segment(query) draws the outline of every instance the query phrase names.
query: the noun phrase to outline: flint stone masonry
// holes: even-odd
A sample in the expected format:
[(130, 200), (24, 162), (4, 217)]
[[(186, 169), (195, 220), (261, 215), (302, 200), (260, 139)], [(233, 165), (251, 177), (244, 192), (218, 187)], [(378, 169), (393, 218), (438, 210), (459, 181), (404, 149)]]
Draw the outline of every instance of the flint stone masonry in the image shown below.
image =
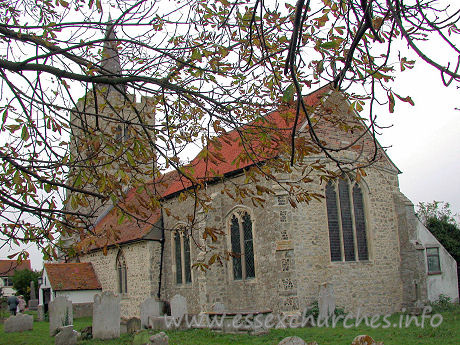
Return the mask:
[(154, 298), (148, 297), (150, 298), (145, 299), (143, 303), (140, 304), (140, 313), (141, 327), (143, 328), (147, 328), (148, 326), (148, 318), (151, 316), (161, 316), (162, 314), (163, 303), (159, 301), (158, 301)]
[(293, 337), (288, 337), (283, 339), (282, 341), (277, 344), (279, 345), (307, 345), (307, 343), (302, 339), (296, 336), (291, 336)]
[(54, 336), (61, 327), (73, 324), (73, 313), (72, 302), (68, 300), (63, 296), (59, 296), (49, 303), (49, 324), (50, 336)]
[(100, 295), (98, 294), (94, 296), (93, 313), (93, 323), (92, 330), (93, 338), (98, 339), (112, 339), (120, 337), (120, 297), (115, 295), (111, 292), (104, 292)]
[(30, 330), (34, 329), (33, 328), (33, 316), (31, 315), (24, 314), (18, 313), (18, 314), (14, 316), (10, 316), (4, 323), (4, 332), (7, 333), (16, 332), (20, 332)]
[(171, 306), (171, 316), (175, 318), (180, 318), (187, 314), (188, 314), (187, 304), (187, 300), (183, 296), (179, 295), (175, 295), (171, 300), (170, 304)]
[[(162, 299), (170, 300), (176, 293), (186, 297), (189, 314), (211, 311), (213, 303), (220, 301), (233, 310), (271, 310), (275, 313), (301, 313), (318, 298), (318, 286), (324, 282), (333, 283), (336, 305), (348, 312), (355, 312), (359, 309), (381, 314), (392, 313), (400, 310), (402, 302), (402, 283), (400, 271), (399, 232), (393, 193), (399, 191), (396, 171), (388, 165), (381, 169), (377, 167), (368, 170), (362, 190), (364, 195), (368, 237), (369, 260), (349, 262), (331, 262), (329, 250), (329, 238), (326, 203), (322, 201), (312, 201), (307, 204), (299, 202), (295, 209), (290, 204), (279, 206), (276, 196), (267, 196), (263, 207), (254, 207), (249, 199), (238, 205), (229, 197), (221, 193), (222, 184), (207, 185), (207, 193), (212, 196), (213, 211), (208, 214), (202, 225), (198, 224), (193, 241), (200, 243), (205, 227), (223, 229), (226, 235), (218, 238), (215, 250), (230, 251), (228, 220), (233, 211), (240, 209), (249, 212), (253, 221), (255, 270), (256, 279), (233, 280), (231, 261), (226, 261), (223, 266), (214, 265), (206, 272), (192, 271), (192, 284), (177, 284), (175, 280), (174, 244), (171, 236), (165, 235), (165, 245)], [(164, 215), (164, 228), (174, 229), (178, 225), (177, 215), (183, 215), (184, 220), (193, 208), (192, 201), (178, 202), (173, 199), (165, 202), (172, 215)], [(293, 250), (277, 251), (276, 242), (283, 230), (291, 241)], [(324, 195), (324, 184), (309, 183), (309, 191)], [(300, 173), (294, 171), (291, 175), (285, 174), (285, 180), (298, 181)], [(196, 246), (191, 246), (191, 260), (195, 261), (200, 253)], [(245, 175), (231, 178), (235, 184), (244, 184)], [(287, 210), (285, 223), (278, 222), (280, 210)], [(259, 181), (263, 186), (272, 189), (276, 188), (271, 182)], [(289, 260), (289, 266), (285, 272), (281, 270), (282, 264)], [(292, 283), (287, 288), (280, 283), (289, 279)], [(353, 292), (348, 290), (353, 285)]]
[[(139, 305), (148, 298), (152, 296), (156, 296), (158, 292), (158, 282), (161, 252), (161, 246), (159, 242), (153, 241), (146, 241), (127, 245), (121, 247), (127, 267), (127, 287), (128, 293), (124, 295), (121, 301), (121, 315), (126, 318), (135, 317), (140, 317)], [(119, 249), (117, 248), (109, 248), (106, 256), (100, 251), (96, 251), (80, 256), (80, 262), (91, 262), (101, 285), (103, 291), (111, 291), (115, 294), (118, 294), (118, 278), (116, 268), (116, 259)]]
[(73, 330), (73, 325), (68, 325), (70, 326), (65, 326), (60, 328), (59, 331), (55, 337), (55, 345), (76, 345), (78, 341), (78, 338), (79, 334), (77, 331)]
[(169, 345), (169, 338), (164, 332), (160, 332), (160, 333), (154, 335), (150, 337), (150, 345)]
[(319, 298), (318, 300), (319, 314), (318, 318), (322, 320), (330, 317), (334, 314), (336, 306), (335, 301), (334, 292), (332, 284), (324, 283), (320, 286)]
[(220, 313), (222, 313), (226, 311), (226, 308), (224, 303), (220, 302), (216, 302), (213, 306), (213, 312)]

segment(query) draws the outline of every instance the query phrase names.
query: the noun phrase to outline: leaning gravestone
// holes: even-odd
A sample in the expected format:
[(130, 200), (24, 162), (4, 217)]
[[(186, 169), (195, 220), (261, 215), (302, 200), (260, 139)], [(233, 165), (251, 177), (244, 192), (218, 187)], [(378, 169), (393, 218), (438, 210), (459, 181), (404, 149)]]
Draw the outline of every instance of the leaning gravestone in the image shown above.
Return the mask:
[(332, 284), (328, 283), (323, 283), (320, 287), (319, 297), (318, 302), (319, 313), (318, 320), (324, 320), (330, 317), (334, 314), (336, 306), (335, 301), (334, 293)]
[(187, 306), (187, 302), (185, 298), (185, 297), (182, 296), (177, 294), (171, 299), (171, 316), (177, 319), (182, 317), (187, 314), (188, 314)]
[(93, 313), (92, 336), (96, 339), (111, 339), (120, 337), (120, 297), (115, 295), (111, 292), (106, 291), (100, 295), (98, 294), (94, 296)]
[(61, 296), (59, 296), (49, 303), (49, 322), (50, 336), (54, 336), (61, 327), (71, 325), (73, 324), (73, 315), (72, 302), (66, 299), (68, 298)]
[(155, 298), (147, 298), (144, 302), (140, 304), (140, 313), (141, 327), (144, 328), (148, 328), (148, 326), (149, 320), (148, 322), (149, 317), (153, 316), (154, 317), (158, 317), (162, 315), (162, 313), (163, 303), (159, 301), (155, 300)]
[(73, 325), (68, 325), (70, 326), (64, 326), (59, 329), (59, 333), (55, 336), (55, 345), (76, 345), (78, 341), (78, 337), (79, 333), (77, 331), (73, 330)]
[(5, 333), (16, 332), (20, 332), (30, 330), (34, 329), (33, 328), (33, 317), (32, 315), (22, 314), (20, 313), (14, 316), (10, 316), (4, 323), (4, 331)]

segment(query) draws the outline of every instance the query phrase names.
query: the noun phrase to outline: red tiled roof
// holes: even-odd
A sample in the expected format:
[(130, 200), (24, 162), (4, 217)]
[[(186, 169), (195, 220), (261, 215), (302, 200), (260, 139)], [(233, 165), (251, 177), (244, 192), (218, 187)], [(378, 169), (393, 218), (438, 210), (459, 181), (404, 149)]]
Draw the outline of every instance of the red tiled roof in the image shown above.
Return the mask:
[[(289, 145), (286, 140), (290, 137), (295, 116), (295, 110), (286, 106), (285, 110), (273, 112), (256, 121), (217, 137), (208, 146), (199, 153), (185, 169), (198, 183), (214, 179), (275, 157), (279, 152), (279, 146), (284, 143)], [(87, 241), (81, 248), (96, 249), (141, 239), (152, 229), (154, 223), (160, 220), (161, 212), (159, 208), (152, 211), (146, 204), (150, 199), (147, 192), (137, 193), (136, 189), (132, 189), (120, 206), (135, 215), (137, 219), (127, 217), (119, 224), (119, 217), (118, 210), (114, 208), (95, 226), (94, 230), (96, 237), (86, 237), (82, 242)], [(175, 171), (166, 174), (152, 184), (155, 188), (153, 192), (157, 198), (170, 196), (192, 186), (192, 181)], [(306, 106), (313, 106), (317, 104), (322, 96), (329, 88), (325, 87), (305, 97)], [(265, 134), (270, 145), (261, 145), (261, 133)], [(301, 121), (297, 124), (300, 128)], [(93, 242), (88, 244), (88, 240)]]
[(18, 264), (17, 260), (0, 260), (0, 276), (13, 276), (16, 270), (22, 270), (26, 269), (31, 270), (31, 265), (30, 260), (24, 260), (20, 263)]
[[(97, 223), (92, 231), (94, 236), (85, 236), (80, 243), (81, 250), (91, 250), (125, 243), (141, 239), (149, 233), (161, 219), (161, 209), (152, 207), (157, 200), (161, 197), (168, 185), (168, 181), (176, 179), (176, 172), (170, 172), (153, 182), (147, 185), (145, 189), (140, 193), (134, 188), (128, 192), (123, 202), (119, 204), (119, 208), (113, 208)], [(127, 216), (119, 223), (119, 214), (121, 208), (134, 217)]]
[(91, 263), (45, 263), (44, 267), (53, 290), (57, 291), (80, 290), (89, 290), (102, 289)]
[[(196, 180), (202, 182), (218, 177), (222, 177), (227, 174), (273, 158), (279, 153), (279, 146), (283, 144), (290, 144), (285, 140), (290, 138), (295, 118), (295, 110), (292, 108), (287, 108), (283, 111), (276, 111), (269, 114), (260, 119), (244, 126), (238, 130), (234, 130), (218, 137), (205, 149), (200, 152), (192, 161), (188, 167), (191, 174)], [(165, 197), (190, 187), (193, 183), (182, 175), (177, 180), (168, 187), (163, 195)], [(305, 97), (304, 101), (307, 106), (313, 106), (317, 104), (328, 88), (324, 87)], [(261, 138), (265, 136), (271, 146), (261, 144)], [(299, 119), (297, 129), (299, 128), (304, 117)]]

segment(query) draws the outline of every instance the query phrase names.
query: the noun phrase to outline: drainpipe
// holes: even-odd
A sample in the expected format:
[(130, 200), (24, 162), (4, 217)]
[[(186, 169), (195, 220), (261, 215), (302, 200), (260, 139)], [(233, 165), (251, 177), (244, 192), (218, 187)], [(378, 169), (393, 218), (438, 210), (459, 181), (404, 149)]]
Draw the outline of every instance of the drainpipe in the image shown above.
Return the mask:
[(160, 301), (161, 296), (162, 278), (163, 261), (164, 257), (165, 236), (164, 225), (163, 208), (162, 210), (161, 208), (161, 225), (162, 237), (160, 242), (161, 248), (160, 260), (159, 279), (157, 296)]

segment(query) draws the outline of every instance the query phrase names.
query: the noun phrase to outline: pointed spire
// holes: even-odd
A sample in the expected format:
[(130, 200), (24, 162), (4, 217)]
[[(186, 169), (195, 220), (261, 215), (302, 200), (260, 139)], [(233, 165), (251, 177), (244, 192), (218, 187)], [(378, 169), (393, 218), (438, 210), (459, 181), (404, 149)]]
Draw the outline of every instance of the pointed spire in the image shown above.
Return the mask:
[(121, 67), (120, 60), (117, 47), (116, 36), (114, 28), (110, 14), (109, 15), (108, 23), (107, 25), (105, 35), (105, 40), (102, 53), (101, 67), (102, 67), (104, 71), (116, 75), (121, 73)]

